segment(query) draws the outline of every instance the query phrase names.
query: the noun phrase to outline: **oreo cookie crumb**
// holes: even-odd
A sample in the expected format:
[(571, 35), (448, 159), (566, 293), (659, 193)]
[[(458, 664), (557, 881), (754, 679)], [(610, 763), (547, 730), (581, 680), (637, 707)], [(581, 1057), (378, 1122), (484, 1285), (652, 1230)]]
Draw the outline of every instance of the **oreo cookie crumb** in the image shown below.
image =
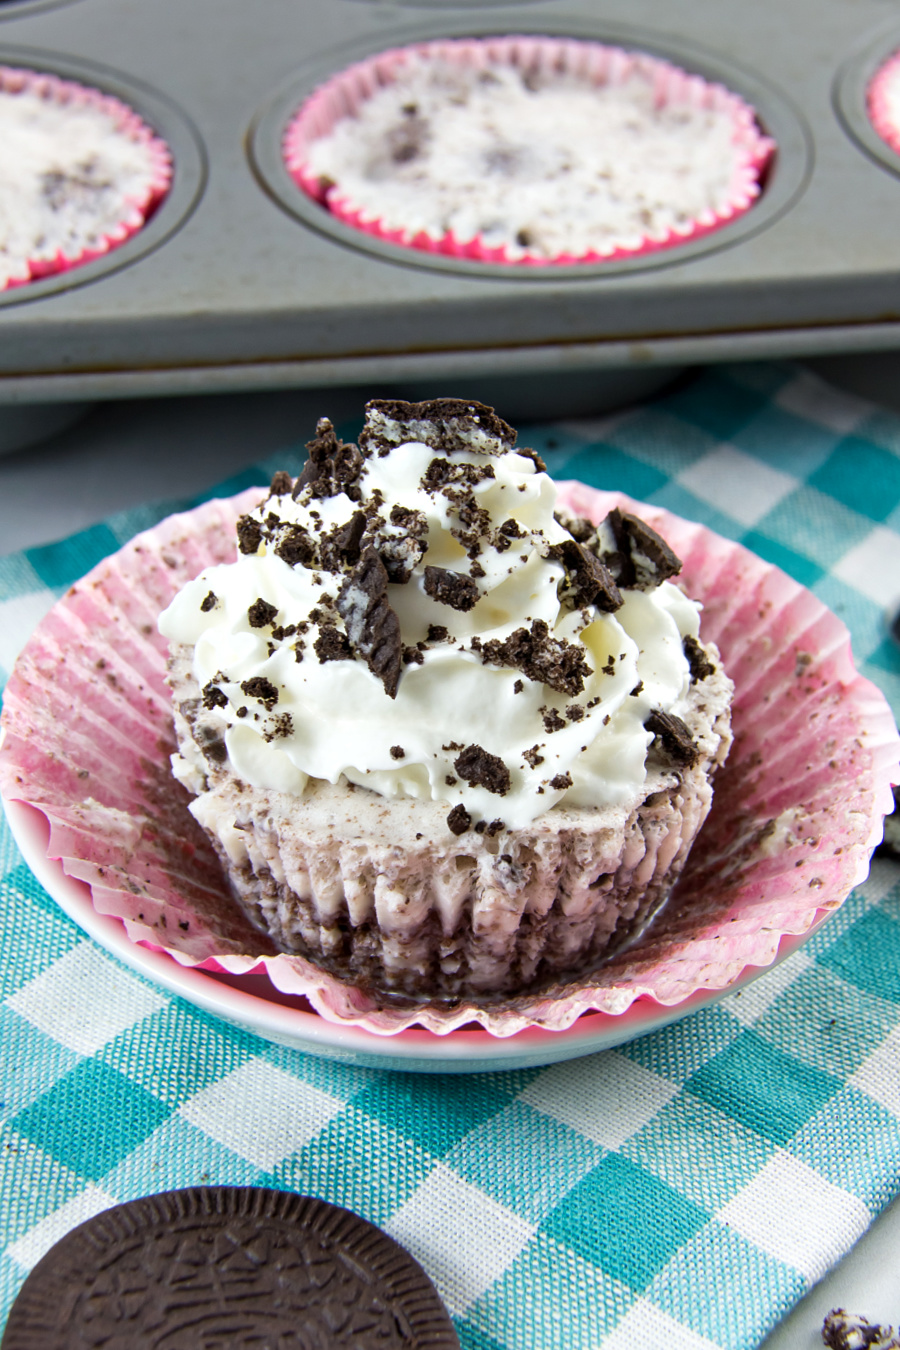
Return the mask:
[(200, 608), (201, 612), (206, 613), (210, 612), (215, 607), (218, 602), (218, 598), (211, 589), (201, 603)]
[(264, 676), (255, 676), (241, 683), (241, 689), (247, 696), (259, 700), (269, 712), (279, 700), (279, 692), (276, 686)]
[(592, 605), (602, 612), (612, 613), (622, 606), (622, 596), (610, 568), (587, 547), (573, 539), (550, 546), (547, 556), (562, 563), (565, 569), (565, 577), (560, 586), (560, 597), (577, 607)]
[(421, 666), (424, 662), (424, 657), (422, 651), (416, 646), (404, 646), (402, 649), (402, 660), (404, 665), (416, 664)]
[(541, 710), (543, 714), (542, 718), (544, 727), (547, 733), (551, 734), (566, 727), (566, 722), (559, 714), (557, 710), (552, 709)]
[(277, 607), (260, 598), (259, 598), (248, 608), (248, 622), (252, 628), (261, 628), (271, 626), (278, 612)]
[(275, 547), (275, 554), (290, 566), (301, 565), (307, 567), (312, 567), (316, 560), (316, 550), (315, 545), (303, 528), (297, 525), (292, 525), (280, 538)]
[(277, 739), (289, 737), (293, 734), (294, 728), (291, 713), (287, 711), (277, 715), (264, 734), (264, 739), (268, 744)]
[(395, 745), (390, 748), (391, 757), (395, 760), (399, 760), (405, 758), (405, 749), (399, 745)]
[(475, 606), (481, 596), (474, 579), (465, 575), (434, 566), (426, 566), (424, 573), (424, 588), (426, 593), (437, 602), (461, 612), (468, 612)]
[(471, 825), (471, 816), (464, 806), (460, 803), (455, 806), (449, 813), (447, 817), (447, 826), (454, 835), (459, 836), (468, 831)]
[(644, 684), (642, 679), (629, 691), (630, 697), (637, 697), (643, 692)]
[(242, 554), (251, 555), (256, 553), (262, 541), (262, 528), (260, 522), (248, 515), (244, 515), (239, 518), (236, 528), (239, 549)]
[(317, 424), (317, 436), (307, 444), (309, 458), (293, 489), (293, 496), (295, 500), (308, 488), (310, 497), (321, 499), (331, 497), (343, 492), (352, 500), (358, 500), (360, 496), (358, 482), (364, 463), (363, 457), (357, 445), (343, 442), (338, 438), (329, 419), (323, 417)]
[(653, 745), (659, 746), (667, 757), (675, 764), (685, 767), (690, 767), (697, 762), (699, 752), (688, 727), (681, 719), (674, 715), (657, 709), (651, 712), (643, 725), (657, 737)]
[(616, 543), (616, 552), (603, 558), (618, 585), (643, 590), (652, 590), (664, 581), (681, 572), (682, 562), (661, 536), (637, 516), (615, 508), (607, 515), (605, 523), (612, 532)]
[(226, 707), (228, 704), (228, 698), (221, 689), (214, 682), (210, 681), (202, 690), (202, 697), (203, 705), (206, 709), (211, 710), (218, 707)]
[[(321, 664), (333, 661), (354, 659), (354, 654), (346, 635), (330, 624), (326, 624), (321, 627), (319, 635), (313, 645), (314, 651)], [(299, 648), (296, 648), (296, 661), (302, 660), (302, 654)]]
[(491, 754), (478, 745), (473, 744), (466, 747), (454, 762), (454, 767), (461, 778), (473, 787), (481, 786), (493, 794), (504, 795), (511, 789), (511, 778), (509, 770), (501, 758)]
[(449, 640), (450, 636), (447, 628), (441, 625), (436, 625), (430, 624), (427, 631), (427, 640), (430, 642), (439, 643), (444, 642)]
[(585, 678), (594, 673), (585, 660), (583, 650), (574, 644), (552, 636), (545, 620), (533, 620), (530, 630), (523, 627), (516, 630), (504, 641), (493, 639), (486, 643), (471, 643), (474, 649), (480, 651), (485, 664), (516, 668), (532, 681), (544, 684), (555, 691), (575, 695), (583, 691)]
[(290, 474), (283, 470), (278, 470), (273, 476), (270, 486), (270, 496), (279, 496), (291, 494), (293, 489), (293, 480)]
[(848, 1312), (841, 1307), (830, 1311), (825, 1317), (822, 1328), (822, 1341), (831, 1350), (900, 1350), (900, 1338), (895, 1337), (893, 1327), (870, 1323), (865, 1317)]
[(572, 786), (572, 778), (570, 772), (565, 772), (556, 775), (550, 781), (549, 785), (551, 789), (562, 791)]
[(709, 659), (699, 641), (691, 635), (686, 635), (683, 640), (683, 650), (689, 665), (692, 685), (702, 681), (715, 673), (716, 667)]
[(571, 704), (566, 709), (565, 715), (567, 720), (571, 722), (580, 722), (585, 716), (585, 710), (580, 704)]
[(544, 758), (539, 752), (541, 747), (536, 744), (530, 749), (523, 752), (523, 758), (529, 766), (533, 769), (544, 762)]

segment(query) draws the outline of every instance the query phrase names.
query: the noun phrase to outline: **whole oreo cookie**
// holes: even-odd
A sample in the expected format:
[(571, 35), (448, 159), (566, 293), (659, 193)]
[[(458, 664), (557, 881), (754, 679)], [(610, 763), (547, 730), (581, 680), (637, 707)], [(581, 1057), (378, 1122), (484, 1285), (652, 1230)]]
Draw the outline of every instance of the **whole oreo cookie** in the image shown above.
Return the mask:
[(117, 1206), (90, 1219), (58, 1242), (33, 1269), (12, 1307), (1, 1350), (242, 1350), (437, 1350), (459, 1350), (459, 1343), (448, 1315), (426, 1273), (394, 1240), (355, 1214), (325, 1202), (288, 1193), (256, 1188), (202, 1187), (164, 1193)]

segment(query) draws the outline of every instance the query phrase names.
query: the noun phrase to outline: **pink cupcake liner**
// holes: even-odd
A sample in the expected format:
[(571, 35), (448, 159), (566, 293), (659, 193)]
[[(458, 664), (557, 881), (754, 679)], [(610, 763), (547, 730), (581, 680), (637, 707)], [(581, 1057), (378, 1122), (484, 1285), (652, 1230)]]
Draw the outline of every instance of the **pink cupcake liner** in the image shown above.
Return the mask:
[(50, 255), (24, 259), (17, 274), (0, 283), (0, 291), (24, 285), (83, 265), (107, 254), (124, 243), (145, 226), (169, 192), (173, 174), (172, 154), (167, 144), (155, 134), (134, 110), (113, 95), (51, 74), (0, 65), (0, 95), (30, 93), (61, 106), (88, 107), (105, 114), (118, 134), (147, 148), (149, 164), (146, 186), (138, 193), (124, 195), (122, 219), (104, 235), (96, 247), (86, 247), (68, 255), (61, 249)]
[(867, 91), (867, 107), (870, 120), (878, 135), (896, 152), (900, 155), (900, 52), (896, 52), (882, 65), (870, 82)]
[[(500, 264), (539, 266), (612, 261), (651, 253), (704, 237), (746, 212), (760, 194), (762, 175), (776, 148), (774, 141), (760, 132), (753, 107), (725, 87), (689, 73), (663, 59), (586, 40), (521, 35), (480, 39), (447, 39), (387, 50), (344, 69), (315, 90), (291, 118), (281, 142), (284, 161), (297, 186), (343, 223), (386, 242), (431, 253)], [(480, 68), (499, 63), (534, 72), (572, 72), (598, 85), (621, 84), (637, 73), (653, 85), (656, 107), (674, 103), (726, 112), (732, 117), (735, 162), (726, 200), (683, 227), (670, 229), (661, 237), (645, 236), (638, 245), (612, 246), (580, 254), (562, 253), (550, 259), (527, 252), (521, 257), (511, 257), (505, 246), (489, 246), (478, 235), (469, 240), (457, 239), (451, 230), (438, 236), (388, 226), (342, 193), (338, 186), (324, 184), (307, 163), (311, 142), (327, 134), (341, 118), (353, 116), (377, 89), (391, 84), (411, 55), (437, 58), (459, 65)]]
[(182, 585), (208, 565), (233, 559), (235, 519), (259, 501), (260, 488), (171, 517), (98, 565), (49, 611), (20, 656), (5, 692), (0, 750), (0, 793), (38, 808), (50, 823), (47, 857), (60, 860), (65, 873), (88, 884), (96, 911), (120, 919), (130, 939), (193, 966), (242, 978), (264, 970), (277, 990), (306, 998), (319, 1015), (388, 1036), (416, 1025), (442, 1035), (473, 1021), (500, 1038), (532, 1026), (563, 1031), (590, 1010), (621, 1015), (639, 998), (673, 1007), (702, 990), (725, 990), (749, 968), (771, 965), (783, 937), (806, 934), (864, 879), (899, 777), (900, 738), (884, 695), (854, 670), (847, 630), (810, 592), (748, 551), (702, 527), (622, 496), (572, 483), (562, 485), (560, 505), (599, 522), (615, 504), (640, 513), (683, 558), (683, 587), (704, 603), (702, 636), (717, 643), (736, 688), (733, 710), (734, 748), (716, 780), (713, 807), (671, 898), (646, 932), (597, 971), (573, 984), (484, 1006), (387, 1006), (329, 976), (300, 957), (277, 954), (233, 904), (211, 845), (188, 811), (189, 796), (171, 776), (168, 757), (175, 747), (166, 674), (167, 644), (157, 631), (157, 615)]

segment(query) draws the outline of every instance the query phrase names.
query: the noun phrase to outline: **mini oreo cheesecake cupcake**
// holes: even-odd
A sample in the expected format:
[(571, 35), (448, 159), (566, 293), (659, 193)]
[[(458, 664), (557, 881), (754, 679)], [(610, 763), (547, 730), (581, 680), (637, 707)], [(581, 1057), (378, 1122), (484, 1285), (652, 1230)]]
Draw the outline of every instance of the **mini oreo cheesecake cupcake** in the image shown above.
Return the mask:
[(493, 262), (532, 264), (592, 262), (632, 256), (682, 243), (722, 226), (748, 209), (757, 197), (773, 144), (759, 129), (752, 109), (734, 93), (655, 57), (576, 39), (518, 36), (434, 41), (384, 52), (342, 71), (318, 89), (298, 110), (284, 134), (284, 161), (298, 185), (338, 219), (376, 237), (411, 248)]
[(671, 583), (681, 565), (666, 543), (637, 517), (615, 508), (600, 526), (556, 510), (556, 489), (533, 452), (515, 449), (515, 432), (484, 406), (454, 400), (370, 403), (359, 445), (342, 443), (323, 420), (301, 478), (276, 474), (268, 498), (237, 522), (237, 562), (203, 570), (160, 616), (160, 630), (172, 642), (170, 673), (178, 745), (174, 773), (194, 796), (190, 810), (210, 836), (244, 913), (284, 952), (300, 954), (347, 982), (389, 998), (452, 999), (513, 994), (595, 964), (639, 929), (666, 898), (711, 804), (711, 778), (728, 751), (731, 685), (714, 648), (700, 643), (698, 607)]
[(123, 102), (98, 90), (53, 75), (0, 66), (0, 291), (85, 264), (122, 244), (145, 224), (169, 190), (172, 174), (171, 154), (163, 141)]

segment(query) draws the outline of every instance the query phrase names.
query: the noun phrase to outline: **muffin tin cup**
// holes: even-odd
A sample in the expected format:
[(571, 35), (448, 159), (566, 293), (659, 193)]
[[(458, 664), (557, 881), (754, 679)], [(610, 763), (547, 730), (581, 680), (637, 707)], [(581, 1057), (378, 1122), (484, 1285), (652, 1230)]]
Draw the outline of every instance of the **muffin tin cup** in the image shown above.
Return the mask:
[(147, 158), (145, 181), (141, 191), (121, 197), (121, 218), (101, 235), (95, 245), (82, 247), (69, 254), (58, 248), (54, 251), (23, 257), (5, 284), (0, 279), (0, 290), (18, 287), (83, 265), (104, 256), (141, 230), (167, 195), (172, 182), (172, 156), (170, 150), (133, 109), (119, 99), (98, 89), (61, 78), (53, 73), (0, 65), (0, 96), (32, 95), (60, 108), (88, 109), (102, 115), (117, 136), (144, 148)]
[(640, 998), (671, 1008), (702, 990), (725, 990), (751, 967), (763, 967), (775, 960), (782, 937), (807, 933), (861, 882), (893, 801), (900, 742), (890, 709), (878, 689), (854, 672), (847, 630), (814, 596), (771, 565), (706, 529), (619, 495), (568, 483), (561, 492), (560, 505), (599, 521), (614, 504), (637, 510), (682, 556), (684, 589), (704, 602), (702, 636), (716, 642), (735, 685), (734, 748), (716, 780), (713, 807), (668, 903), (644, 933), (604, 965), (575, 981), (486, 1004), (387, 1006), (327, 975), (299, 957), (277, 954), (232, 903), (211, 845), (187, 809), (189, 797), (172, 778), (168, 757), (175, 747), (166, 675), (167, 647), (156, 627), (157, 616), (181, 586), (208, 565), (233, 559), (235, 519), (259, 501), (259, 488), (171, 517), (96, 567), (50, 611), (24, 650), (5, 689), (0, 774), (2, 796), (37, 807), (50, 823), (47, 857), (60, 860), (66, 874), (88, 884), (96, 912), (120, 919), (131, 941), (167, 953), (181, 964), (243, 978), (262, 970), (282, 993), (305, 996), (322, 1017), (387, 1036), (416, 1025), (442, 1035), (472, 1022), (503, 1038), (529, 1027), (563, 1031), (589, 1010), (621, 1015)]
[(156, 91), (103, 66), (29, 48), (12, 47), (0, 45), (0, 88), (29, 89), (60, 101), (86, 105), (105, 112), (124, 135), (143, 141), (150, 149), (150, 171), (145, 191), (125, 199), (121, 221), (103, 237), (102, 245), (68, 255), (60, 250), (49, 256), (29, 258), (21, 274), (0, 285), (0, 310), (47, 297), (81, 286), (120, 269), (152, 251), (178, 229), (196, 205), (205, 184), (206, 164), (199, 137), (180, 109)]
[[(776, 143), (759, 130), (752, 107), (722, 85), (688, 73), (672, 63), (648, 54), (575, 38), (523, 35), (446, 39), (390, 49), (350, 65), (320, 86), (297, 110), (283, 136), (284, 161), (297, 186), (340, 221), (375, 238), (428, 253), (505, 265), (546, 266), (602, 262), (637, 257), (700, 239), (748, 211), (758, 196), (762, 177)], [(457, 238), (451, 230), (439, 235), (389, 225), (334, 184), (325, 184), (308, 162), (310, 147), (346, 117), (356, 117), (374, 93), (395, 83), (411, 58), (438, 61), (472, 71), (501, 65), (538, 78), (572, 74), (598, 87), (621, 87), (636, 76), (652, 88), (655, 107), (671, 106), (709, 110), (727, 115), (732, 121), (733, 170), (725, 198), (684, 226), (579, 254), (564, 252), (549, 258), (526, 250), (513, 255), (505, 245), (489, 246), (479, 234), (469, 239)]]

